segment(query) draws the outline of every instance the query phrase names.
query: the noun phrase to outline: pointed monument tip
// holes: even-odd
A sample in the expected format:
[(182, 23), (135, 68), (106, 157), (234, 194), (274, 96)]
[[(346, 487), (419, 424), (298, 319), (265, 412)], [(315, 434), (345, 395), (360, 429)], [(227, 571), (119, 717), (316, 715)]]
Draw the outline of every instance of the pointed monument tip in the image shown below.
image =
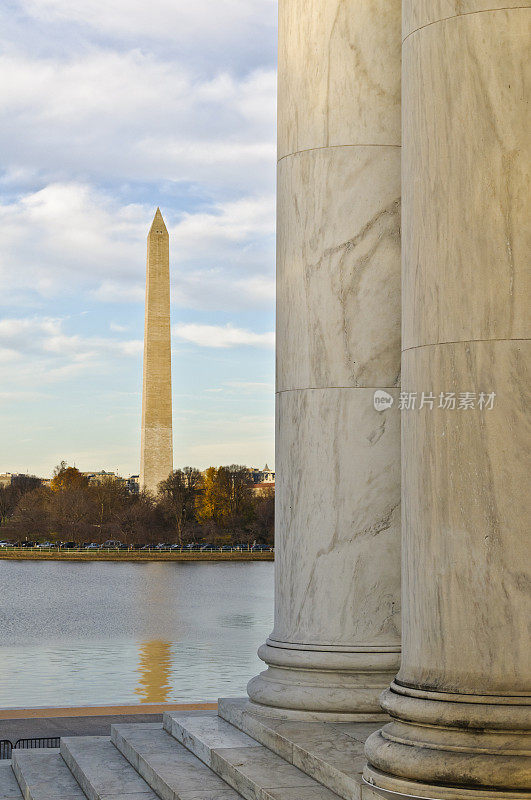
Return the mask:
[(162, 215), (159, 207), (157, 207), (153, 220), (149, 233), (154, 231), (163, 232), (168, 232)]

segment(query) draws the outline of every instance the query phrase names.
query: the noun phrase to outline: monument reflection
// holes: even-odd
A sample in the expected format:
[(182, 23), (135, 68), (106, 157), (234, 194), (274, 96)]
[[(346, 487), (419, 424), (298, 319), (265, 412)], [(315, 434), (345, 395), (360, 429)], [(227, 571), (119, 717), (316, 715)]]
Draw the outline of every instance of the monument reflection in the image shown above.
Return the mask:
[(139, 676), (138, 685), (135, 689), (135, 693), (138, 694), (142, 703), (160, 703), (167, 702), (169, 698), (170, 686), (169, 680), (172, 663), (171, 643), (163, 640), (157, 640), (142, 643), (139, 648), (139, 664), (138, 668)]

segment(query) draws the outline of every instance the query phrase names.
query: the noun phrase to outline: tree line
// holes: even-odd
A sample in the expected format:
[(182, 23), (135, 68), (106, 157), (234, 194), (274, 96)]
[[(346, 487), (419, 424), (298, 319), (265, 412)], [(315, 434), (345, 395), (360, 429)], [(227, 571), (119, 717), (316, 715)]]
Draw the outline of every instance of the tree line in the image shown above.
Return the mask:
[(156, 496), (146, 492), (131, 495), (123, 483), (108, 478), (97, 484), (92, 483), (77, 469), (63, 462), (54, 469), (54, 476), (49, 486), (42, 485), (39, 479), (21, 476), (9, 486), (0, 488), (0, 538), (13, 540), (94, 542), (101, 543), (113, 538), (132, 545), (165, 543), (186, 545), (191, 542), (202, 542), (214, 544), (253, 543), (273, 544), (274, 530), (274, 487), (253, 490), (254, 483), (248, 468), (240, 465), (211, 467), (203, 473), (191, 466), (176, 470), (160, 485)]

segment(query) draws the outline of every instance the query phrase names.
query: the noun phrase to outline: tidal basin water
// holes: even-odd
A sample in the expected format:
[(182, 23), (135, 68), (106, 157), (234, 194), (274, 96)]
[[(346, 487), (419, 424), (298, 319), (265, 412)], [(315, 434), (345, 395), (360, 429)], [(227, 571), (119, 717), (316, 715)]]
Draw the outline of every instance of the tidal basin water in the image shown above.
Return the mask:
[(0, 561), (0, 708), (203, 701), (214, 701), (220, 696), (244, 694), (247, 681), (263, 667), (255, 652), (273, 628), (273, 563), (261, 563), (78, 563), (22, 561)]

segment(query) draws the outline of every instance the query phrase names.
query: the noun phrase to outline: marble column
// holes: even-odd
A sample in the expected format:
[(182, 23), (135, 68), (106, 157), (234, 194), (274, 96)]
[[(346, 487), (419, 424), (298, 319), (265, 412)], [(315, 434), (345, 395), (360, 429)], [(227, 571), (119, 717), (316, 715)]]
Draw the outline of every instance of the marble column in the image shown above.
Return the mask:
[[(530, 645), (529, 540), (530, 504), (526, 477), (529, 464), (529, 404), (526, 399), (529, 352), (529, 291), (525, 289), (529, 254), (529, 137), (524, 74), (529, 54), (530, 10), (512, 3), (475, 0), (404, 1), (403, 90), (403, 392), (417, 392), (417, 408), (402, 411), (403, 507), (403, 653), (400, 671), (382, 700), (393, 721), (368, 739), (366, 780), (383, 789), (439, 800), (531, 797), (531, 756), (529, 738)], [(422, 392), (434, 394), (435, 403), (418, 409)], [(456, 393), (457, 408), (446, 397), (440, 403), (439, 393)]]
[[(379, 695), (398, 667), (400, 648), (399, 616), (400, 554), (400, 416), (397, 409), (400, 360), (400, 0), (281, 0), (279, 14), (278, 242), (277, 265), (276, 551), (275, 622), (273, 633), (258, 652), (269, 668), (249, 682), (248, 692), (254, 712), (282, 718), (337, 720), (380, 718)], [(373, 402), (375, 389), (383, 389), (396, 401), (391, 409), (376, 411)]]

